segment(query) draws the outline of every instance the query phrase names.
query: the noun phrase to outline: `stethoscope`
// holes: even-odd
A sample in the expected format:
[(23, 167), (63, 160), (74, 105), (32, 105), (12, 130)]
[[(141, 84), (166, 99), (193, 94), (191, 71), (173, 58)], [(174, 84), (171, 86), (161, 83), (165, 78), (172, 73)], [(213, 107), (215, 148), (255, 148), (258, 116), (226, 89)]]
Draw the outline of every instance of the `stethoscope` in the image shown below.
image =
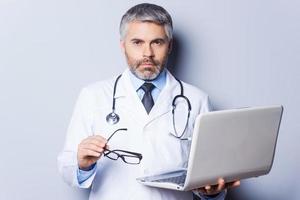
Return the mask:
[[(189, 119), (190, 117), (191, 105), (189, 99), (184, 95), (184, 91), (182, 83), (179, 79), (175, 78), (178, 82), (180, 85), (180, 87), (181, 91), (179, 95), (177, 95), (173, 98), (172, 105), (172, 117), (174, 133), (171, 133), (171, 135), (179, 139), (184, 140), (188, 140), (188, 138), (183, 138), (183, 136), (187, 128)], [(188, 106), (188, 112), (185, 125), (183, 131), (179, 134), (177, 131), (175, 124), (175, 117), (176, 101), (180, 98), (184, 99), (186, 103)], [(112, 108), (112, 112), (107, 115), (106, 117), (106, 121), (107, 123), (112, 125), (116, 124), (120, 121), (120, 117), (115, 111), (115, 106), (116, 100), (115, 95), (118, 82), (122, 75), (119, 75), (116, 79), (114, 85), (113, 93)]]

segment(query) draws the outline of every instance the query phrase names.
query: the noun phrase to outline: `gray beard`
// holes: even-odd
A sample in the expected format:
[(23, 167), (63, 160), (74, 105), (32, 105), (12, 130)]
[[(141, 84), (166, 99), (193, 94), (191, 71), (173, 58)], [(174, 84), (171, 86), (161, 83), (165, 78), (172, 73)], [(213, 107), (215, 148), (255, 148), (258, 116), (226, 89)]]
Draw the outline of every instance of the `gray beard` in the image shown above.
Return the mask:
[[(131, 66), (130, 69), (130, 70), (132, 73), (133, 74), (139, 79), (146, 81), (152, 81), (156, 79), (160, 74), (163, 70), (163, 68), (161, 68), (161, 70), (157, 73), (153, 73), (150, 75), (145, 75), (141, 73), (140, 74), (136, 68), (133, 69)], [(160, 68), (159, 66), (158, 68)]]

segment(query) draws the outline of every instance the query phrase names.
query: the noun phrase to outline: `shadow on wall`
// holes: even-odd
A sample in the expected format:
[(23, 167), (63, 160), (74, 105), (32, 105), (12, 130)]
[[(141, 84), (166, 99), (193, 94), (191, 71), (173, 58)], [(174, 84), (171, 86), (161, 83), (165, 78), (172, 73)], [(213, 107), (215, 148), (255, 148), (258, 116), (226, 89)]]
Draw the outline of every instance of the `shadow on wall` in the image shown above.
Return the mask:
[(169, 56), (167, 64), (168, 68), (169, 71), (176, 77), (180, 78), (179, 73), (180, 75), (179, 62), (180, 64), (183, 59), (183, 55), (182, 50), (183, 49), (182, 44), (180, 40), (180, 37), (174, 33), (173, 36), (173, 44), (171, 53)]

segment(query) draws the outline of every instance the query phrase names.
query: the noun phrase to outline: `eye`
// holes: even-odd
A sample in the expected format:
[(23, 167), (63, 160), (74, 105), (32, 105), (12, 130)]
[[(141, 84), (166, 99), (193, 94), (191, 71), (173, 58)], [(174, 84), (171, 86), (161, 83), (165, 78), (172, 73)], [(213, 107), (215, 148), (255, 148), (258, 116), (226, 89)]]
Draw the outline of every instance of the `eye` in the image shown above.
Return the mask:
[(135, 40), (131, 42), (133, 43), (133, 44), (138, 46), (142, 44), (142, 41), (138, 40)]
[(154, 40), (152, 43), (155, 45), (160, 46), (164, 44), (165, 43), (164, 40), (159, 40), (161, 39), (157, 40)]

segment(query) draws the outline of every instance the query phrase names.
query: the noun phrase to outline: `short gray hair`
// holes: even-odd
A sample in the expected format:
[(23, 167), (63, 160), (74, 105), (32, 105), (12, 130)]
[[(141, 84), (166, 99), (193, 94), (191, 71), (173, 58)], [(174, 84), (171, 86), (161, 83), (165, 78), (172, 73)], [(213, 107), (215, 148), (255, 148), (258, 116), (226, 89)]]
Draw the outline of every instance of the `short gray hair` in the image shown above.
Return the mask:
[(168, 39), (169, 41), (172, 40), (173, 36), (172, 37), (173, 30), (172, 19), (170, 15), (163, 7), (153, 4), (146, 3), (142, 3), (135, 6), (129, 9), (123, 16), (119, 28), (121, 40), (123, 40), (126, 34), (127, 30), (127, 24), (134, 21), (143, 22), (151, 22), (159, 25), (163, 25)]

